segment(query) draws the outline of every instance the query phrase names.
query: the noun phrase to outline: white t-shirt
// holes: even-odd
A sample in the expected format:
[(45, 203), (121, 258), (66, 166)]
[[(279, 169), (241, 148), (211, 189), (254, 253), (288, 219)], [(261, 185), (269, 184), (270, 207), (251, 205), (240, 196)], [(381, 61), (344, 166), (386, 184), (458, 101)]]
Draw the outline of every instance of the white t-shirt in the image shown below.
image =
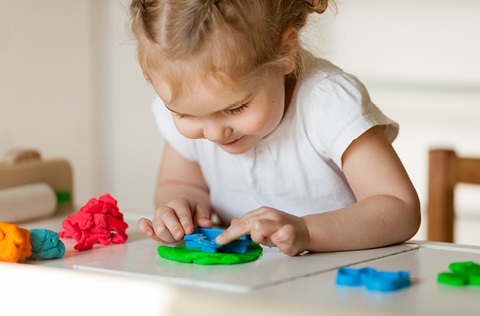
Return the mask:
[(199, 164), (206, 182), (210, 189), (211, 204), (223, 223), (229, 223), (231, 219), (262, 206), (272, 207), (299, 216), (335, 210), (357, 202), (342, 172), (341, 157), (350, 143), (373, 126), (386, 125), (386, 134), (390, 141), (395, 140), (399, 129), (398, 124), (386, 117), (372, 102), (364, 86), (353, 76), (345, 73), (340, 69), (321, 59), (316, 59), (308, 68), (308, 73), (297, 82), (290, 104), (278, 128), (258, 143), (254, 148), (243, 154), (235, 155), (229, 154), (213, 143), (204, 139), (191, 140), (184, 137), (175, 128), (172, 115), (159, 98), (154, 101), (153, 110), (158, 125), (169, 144), (182, 156)]

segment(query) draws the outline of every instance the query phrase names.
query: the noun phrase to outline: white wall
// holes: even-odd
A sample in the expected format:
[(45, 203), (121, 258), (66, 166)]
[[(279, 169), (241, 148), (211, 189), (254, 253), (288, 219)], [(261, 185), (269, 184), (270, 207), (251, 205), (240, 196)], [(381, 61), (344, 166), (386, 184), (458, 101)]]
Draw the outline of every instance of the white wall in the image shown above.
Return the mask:
[(152, 90), (145, 82), (136, 61), (134, 45), (128, 33), (127, 16), (128, 0), (97, 1), (93, 0), (70, 1), (56, 0), (22, 0), (14, 1), (0, 0), (0, 156), (13, 148), (35, 148), (41, 151), (44, 158), (61, 157), (68, 159), (74, 167), (75, 198), (78, 205), (83, 205), (89, 198), (108, 192), (118, 199), (120, 207), (125, 211), (131, 210), (152, 212), (154, 179), (163, 143), (150, 114), (149, 104), (153, 96)]
[(96, 144), (97, 177), (95, 179), (98, 194), (109, 192), (118, 200), (120, 205), (125, 212), (132, 211), (153, 214), (153, 196), (156, 173), (163, 147), (163, 141), (151, 115), (150, 104), (154, 96), (153, 90), (144, 78), (136, 59), (136, 47), (130, 32), (128, 22), (128, 0), (92, 1), (92, 11), (95, 17), (94, 50), (96, 75), (94, 99), (97, 116), (94, 117), (99, 137)]
[[(471, 0), (455, 1), (455, 5), (445, 0), (395, 0), (381, 1), (367, 0), (347, 1), (338, 1), (338, 15), (329, 15), (326, 27), (331, 36), (316, 44), (316, 51), (361, 79), (366, 85), (373, 99), (384, 112), (401, 124), (400, 134), (394, 145), (403, 161), (419, 193), (425, 214), (427, 199), (427, 178), (428, 148), (442, 146), (454, 148), (461, 154), (480, 155), (480, 126), (478, 122), (480, 115), (480, 38), (479, 1)], [(480, 190), (466, 186), (459, 186), (457, 204), (461, 216), (455, 237), (458, 242), (480, 244), (480, 235), (476, 231), (480, 227), (479, 196)], [(425, 238), (425, 223), (416, 238)], [(322, 28), (322, 22), (314, 21), (314, 27)]]
[(92, 88), (92, 81), (94, 70), (92, 66), (92, 35), (90, 5), (89, 1), (44, 0), (40, 1), (26, 0), (11, 1), (0, 0), (0, 154), (3, 155), (12, 148), (38, 148), (45, 157), (67, 157), (74, 166), (76, 175), (75, 182), (76, 192), (79, 199), (84, 199), (94, 193), (94, 156), (93, 145), (95, 138), (92, 122), (94, 114)]
[[(134, 44), (128, 34), (128, 0), (84, 0), (74, 1), (52, 0), (0, 0), (0, 155), (12, 147), (35, 147), (40, 149), (45, 157), (60, 156), (70, 159), (74, 167), (77, 204), (83, 204), (88, 198), (109, 192), (118, 199), (122, 210), (151, 213), (154, 181), (163, 142), (157, 131), (150, 113), (149, 104), (154, 92), (145, 82), (136, 61)], [(401, 124), (401, 131), (395, 145), (411, 176), (425, 206), (426, 200), (426, 168), (428, 148), (435, 145), (449, 145), (463, 153), (480, 155), (479, 141), (480, 127), (476, 122), (480, 114), (480, 40), (478, 15), (480, 2), (473, 0), (448, 1), (444, 0), (369, 0), (337, 1), (338, 13), (319, 16), (311, 22), (305, 36), (314, 41), (314, 51), (361, 78), (371, 93), (372, 98), (383, 111)], [(477, 193), (461, 187), (460, 194), (467, 197), (467, 203), (461, 203), (463, 221), (458, 242), (480, 242), (480, 236), (474, 232), (480, 225), (475, 223), (474, 211)], [(424, 226), (417, 237), (424, 238)]]

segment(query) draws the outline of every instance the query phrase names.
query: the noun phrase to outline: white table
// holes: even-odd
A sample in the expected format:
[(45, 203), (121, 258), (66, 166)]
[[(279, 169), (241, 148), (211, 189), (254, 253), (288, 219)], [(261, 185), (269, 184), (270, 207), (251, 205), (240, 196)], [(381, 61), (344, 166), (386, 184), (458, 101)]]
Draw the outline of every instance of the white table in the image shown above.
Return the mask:
[[(155, 251), (159, 243), (141, 236), (136, 230), (135, 223), (137, 216), (132, 216), (129, 220), (129, 241), (124, 245), (98, 246), (89, 251), (77, 252), (73, 250), (74, 240), (64, 240), (67, 250), (64, 258), (55, 260), (27, 261), (22, 264), (0, 263), (0, 314), (5, 315), (2, 311), (32, 312), (38, 311), (47, 312), (51, 315), (104, 315), (243, 315), (337, 315), (352, 314), (385, 315), (479, 315), (480, 287), (453, 287), (437, 284), (437, 273), (448, 270), (450, 262), (470, 260), (480, 262), (480, 247), (469, 247), (445, 243), (415, 242), (383, 248), (361, 251), (313, 254), (297, 257), (289, 257), (278, 252), (276, 248), (265, 248), (264, 254), (256, 262), (230, 266), (206, 266), (178, 263), (160, 258)], [(413, 284), (405, 289), (390, 293), (370, 292), (363, 288), (340, 287), (334, 283), (338, 267), (349, 265), (357, 268), (369, 266), (382, 270), (409, 270)], [(21, 227), (60, 230), (63, 217), (58, 216), (50, 219), (20, 224)]]

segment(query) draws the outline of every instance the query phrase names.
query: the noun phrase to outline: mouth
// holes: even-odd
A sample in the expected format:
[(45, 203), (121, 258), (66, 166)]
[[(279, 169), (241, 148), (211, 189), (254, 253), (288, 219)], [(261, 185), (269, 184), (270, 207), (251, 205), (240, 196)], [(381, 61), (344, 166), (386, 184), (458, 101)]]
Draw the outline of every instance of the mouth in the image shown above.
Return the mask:
[(243, 138), (243, 136), (230, 142), (224, 143), (220, 143), (220, 145), (225, 146), (229, 146), (234, 145), (238, 142)]

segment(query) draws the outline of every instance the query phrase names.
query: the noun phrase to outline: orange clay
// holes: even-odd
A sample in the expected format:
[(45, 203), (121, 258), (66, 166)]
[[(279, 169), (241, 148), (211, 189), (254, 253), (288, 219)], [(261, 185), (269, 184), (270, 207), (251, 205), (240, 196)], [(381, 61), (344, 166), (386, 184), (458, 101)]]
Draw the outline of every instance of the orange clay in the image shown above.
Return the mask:
[(5, 222), (0, 222), (0, 261), (13, 262), (23, 262), (27, 258), (31, 256), (31, 250), (30, 233), (27, 229), (21, 228), (14, 224)]

